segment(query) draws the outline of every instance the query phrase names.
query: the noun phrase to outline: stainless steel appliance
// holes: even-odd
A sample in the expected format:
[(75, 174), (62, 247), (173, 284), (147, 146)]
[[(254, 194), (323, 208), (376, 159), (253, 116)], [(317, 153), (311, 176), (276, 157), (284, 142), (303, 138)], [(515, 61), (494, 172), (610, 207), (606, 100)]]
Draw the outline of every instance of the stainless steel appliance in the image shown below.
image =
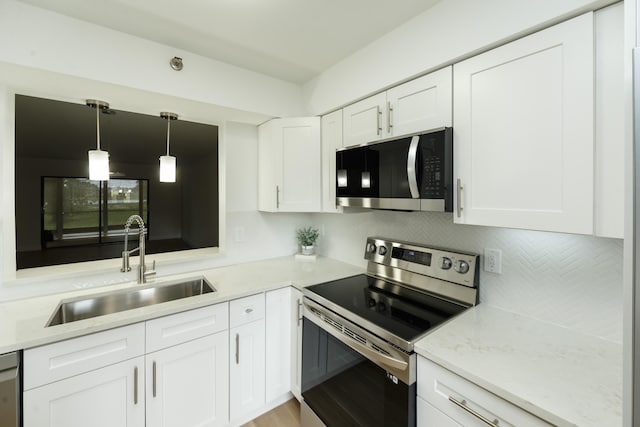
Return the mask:
[(479, 255), (427, 247), (407, 242), (396, 242), (373, 237), (366, 240), (365, 254), (368, 264), (367, 273), (307, 287), (303, 290), (302, 397), (301, 414), (303, 427), (314, 426), (416, 426), (416, 357), (413, 345), (432, 329), (478, 302)]
[(452, 128), (441, 128), (428, 133), (338, 150), (336, 154), (336, 202), (337, 206), (416, 211), (442, 211), (451, 212), (453, 208), (453, 135)]
[(21, 427), (20, 413), (21, 391), (19, 354), (15, 352), (0, 355), (0, 427)]

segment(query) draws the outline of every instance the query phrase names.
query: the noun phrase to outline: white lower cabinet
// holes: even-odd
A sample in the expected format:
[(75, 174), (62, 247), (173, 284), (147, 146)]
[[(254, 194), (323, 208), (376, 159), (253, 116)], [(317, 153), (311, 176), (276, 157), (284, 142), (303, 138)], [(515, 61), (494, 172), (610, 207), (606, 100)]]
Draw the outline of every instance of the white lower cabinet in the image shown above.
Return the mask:
[(228, 332), (224, 331), (146, 355), (146, 389), (147, 427), (208, 427), (223, 426), (228, 423)]
[(300, 393), (301, 306), (302, 293), (288, 286), (283, 288), (205, 307), (30, 349), (24, 350), (24, 427), (196, 427), (214, 427), (240, 424), (268, 410), (287, 399), (291, 390), (299, 399)]
[(302, 325), (303, 321), (302, 304), (303, 294), (297, 289), (291, 288), (291, 304), (290, 315), (292, 320), (291, 335), (291, 383), (291, 393), (301, 402), (301, 384), (302, 362)]
[(265, 348), (266, 376), (265, 399), (267, 403), (274, 401), (285, 395), (290, 391), (291, 359), (291, 318), (290, 311), (291, 287), (287, 287), (266, 292), (265, 297), (266, 308), (265, 313)]
[(495, 425), (503, 427), (529, 427), (552, 426), (543, 420), (434, 363), (422, 357), (418, 357), (417, 378), (417, 427), (444, 426), (455, 426), (476, 427), (491, 425)]
[(417, 422), (417, 427), (428, 427), (432, 426), (443, 427), (460, 427), (463, 425), (451, 418), (420, 397), (416, 398)]
[(84, 427), (88, 425), (100, 427), (155, 427), (222, 426), (228, 424), (228, 318), (228, 303), (215, 305), (26, 350), (24, 354), (24, 391), (23, 395), (24, 427)]
[(230, 308), (229, 357), (230, 357), (229, 380), (230, 416), (231, 421), (242, 419), (265, 405), (265, 345), (264, 294), (260, 293), (255, 295), (231, 301)]
[(24, 427), (30, 427), (105, 427), (123, 426), (130, 427), (145, 427), (144, 357), (137, 357), (128, 360), (38, 387), (24, 392), (23, 397)]

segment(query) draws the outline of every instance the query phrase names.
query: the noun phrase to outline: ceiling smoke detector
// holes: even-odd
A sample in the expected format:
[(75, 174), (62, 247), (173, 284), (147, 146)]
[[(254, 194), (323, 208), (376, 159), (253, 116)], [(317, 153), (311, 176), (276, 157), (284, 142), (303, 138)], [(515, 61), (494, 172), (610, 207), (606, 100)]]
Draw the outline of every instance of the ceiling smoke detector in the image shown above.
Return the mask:
[(171, 67), (175, 70), (178, 71), (182, 70), (183, 69), (183, 65), (182, 58), (177, 57), (173, 57), (170, 62)]

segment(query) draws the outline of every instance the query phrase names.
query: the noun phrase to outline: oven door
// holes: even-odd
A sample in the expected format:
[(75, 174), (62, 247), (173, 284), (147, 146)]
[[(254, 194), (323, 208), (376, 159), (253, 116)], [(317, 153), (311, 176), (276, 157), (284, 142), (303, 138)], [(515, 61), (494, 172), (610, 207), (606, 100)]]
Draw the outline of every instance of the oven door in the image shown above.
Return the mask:
[(416, 413), (415, 354), (408, 354), (387, 345), (384, 341), (372, 336), (347, 320), (305, 298), (302, 352), (302, 393), (303, 399), (302, 426), (325, 425), (329, 427), (350, 426), (376, 427), (391, 426), (416, 426)]

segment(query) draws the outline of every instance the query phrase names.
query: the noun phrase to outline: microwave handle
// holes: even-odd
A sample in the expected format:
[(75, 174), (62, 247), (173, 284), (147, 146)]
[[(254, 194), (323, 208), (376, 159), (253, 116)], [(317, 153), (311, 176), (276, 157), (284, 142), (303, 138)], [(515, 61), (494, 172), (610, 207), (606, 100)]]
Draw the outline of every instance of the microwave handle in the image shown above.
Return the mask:
[(416, 163), (417, 153), (419, 142), (419, 135), (414, 135), (411, 140), (408, 153), (407, 166), (407, 173), (410, 192), (412, 198), (417, 199), (421, 196), (418, 189)]

